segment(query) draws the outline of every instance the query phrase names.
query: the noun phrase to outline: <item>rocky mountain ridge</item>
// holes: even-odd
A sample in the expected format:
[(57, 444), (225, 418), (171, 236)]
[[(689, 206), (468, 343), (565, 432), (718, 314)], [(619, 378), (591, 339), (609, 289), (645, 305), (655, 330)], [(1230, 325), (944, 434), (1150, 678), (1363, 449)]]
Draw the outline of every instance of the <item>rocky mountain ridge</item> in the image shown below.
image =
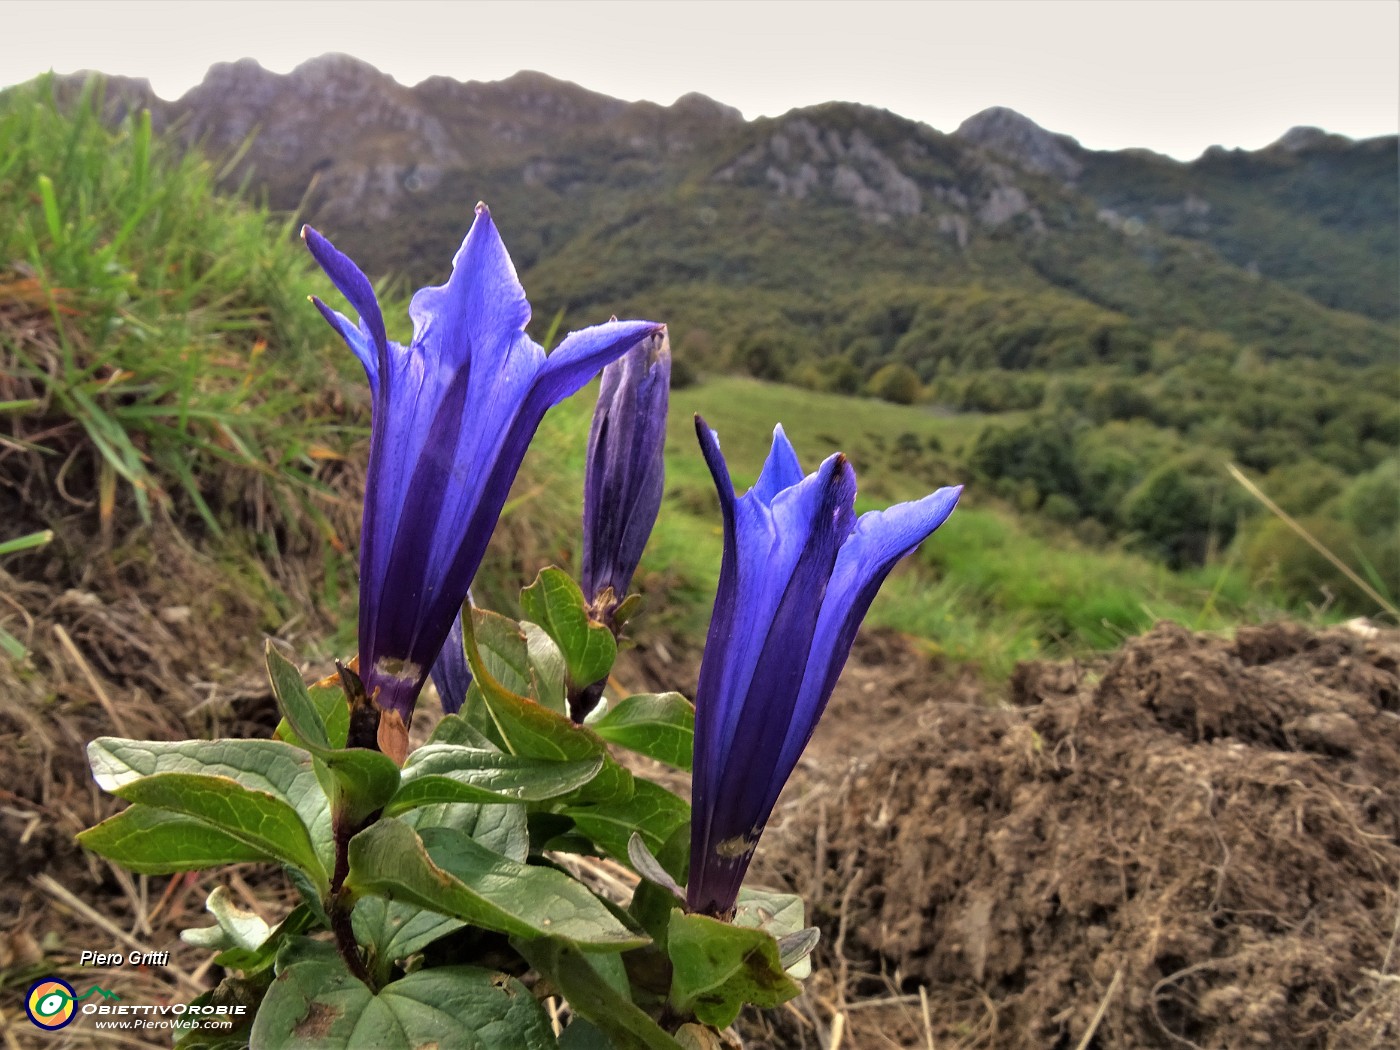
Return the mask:
[[(1228, 266), (1277, 280), (1321, 305), (1389, 321), (1400, 315), (1393, 276), (1398, 276), (1395, 137), (1356, 142), (1315, 129), (1293, 128), (1268, 148), (1252, 152), (1213, 148), (1188, 165), (1141, 149), (1099, 153), (1001, 106), (977, 113), (949, 135), (875, 108), (834, 102), (747, 122), (737, 111), (697, 94), (668, 105), (618, 100), (539, 73), (523, 72), (499, 82), (461, 82), (437, 76), (408, 88), (355, 57), (328, 54), (278, 75), (249, 60), (213, 66), (204, 82), (173, 103), (157, 99), (144, 81), (108, 80), (109, 112), (147, 106), (157, 128), (233, 163), (231, 179), (249, 178), (274, 207), (300, 213), (332, 234), (372, 272), (399, 271), (415, 281), (437, 276), (477, 198), (508, 206), (506, 224), (524, 270), (580, 236), (605, 238), (639, 214), (650, 214), (658, 232), (742, 207), (776, 239), (796, 235), (793, 224), (838, 221), (838, 209), (858, 221), (850, 235), (875, 247), (914, 239), (975, 269), (978, 255), (1016, 255), (1025, 263), (1089, 225), (1106, 228), (1121, 251), (1142, 254), (1142, 233), (1200, 243)], [(715, 245), (706, 272), (719, 281), (742, 269), (743, 244)], [(80, 75), (62, 81), (62, 90), (75, 91)]]

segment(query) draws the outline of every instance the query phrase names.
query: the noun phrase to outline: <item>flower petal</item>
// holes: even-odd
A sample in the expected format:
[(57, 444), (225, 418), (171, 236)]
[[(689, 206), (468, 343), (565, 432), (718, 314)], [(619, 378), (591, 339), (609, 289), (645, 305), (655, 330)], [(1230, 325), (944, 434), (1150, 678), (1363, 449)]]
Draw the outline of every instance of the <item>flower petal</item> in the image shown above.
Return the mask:
[(474, 222), (453, 260), (452, 274), (444, 285), (421, 288), (412, 298), (409, 311), (414, 327), (413, 347), (431, 355), (440, 366), (456, 365), (470, 359), (475, 368), (490, 372), (503, 365), (513, 351), (529, 358), (526, 369), (532, 376), (543, 359), (543, 351), (530, 341), (525, 349), (517, 340), (530, 320), (530, 307), (511, 260), (485, 205), (478, 203)]
[(313, 256), (338, 289), (360, 316), (360, 323), (365, 333), (383, 353), (388, 341), (381, 311), (371, 283), (355, 263), (333, 246), (330, 241), (309, 225), (303, 225), (301, 234)]
[(771, 504), (778, 493), (801, 482), (805, 478), (797, 456), (780, 423), (774, 429), (772, 445), (759, 477), (751, 491), (764, 503)]
[(571, 333), (550, 353), (530, 395), (528, 406), (542, 416), (544, 411), (581, 389), (603, 368), (645, 339), (664, 330), (666, 326), (647, 321), (611, 321)]
[(465, 655), (462, 617), (469, 607), (471, 600), (469, 594), (468, 604), (459, 610), (440, 653), (431, 670), (431, 676), (439, 694), (444, 713), (449, 714), (457, 713), (462, 707), (472, 680), (470, 669)]
[(310, 296), (312, 302), (331, 326), (338, 332), (363, 365), (370, 384), (372, 397), (376, 400), (378, 396), (379, 358), (379, 351), (365, 331), (351, 323), (348, 318), (329, 307), (316, 296)]
[(855, 635), (882, 583), (899, 560), (908, 555), (944, 523), (955, 508), (963, 486), (945, 487), (922, 499), (863, 514), (840, 553), (825, 596), (794, 718), (787, 730), (778, 762), (780, 768), (793, 769), (828, 701), (849, 654)]

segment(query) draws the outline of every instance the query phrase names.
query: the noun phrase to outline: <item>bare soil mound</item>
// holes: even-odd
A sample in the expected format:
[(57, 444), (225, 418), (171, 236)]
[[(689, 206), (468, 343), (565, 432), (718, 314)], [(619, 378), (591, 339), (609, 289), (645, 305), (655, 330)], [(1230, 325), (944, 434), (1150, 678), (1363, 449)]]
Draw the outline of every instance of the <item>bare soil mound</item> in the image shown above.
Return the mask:
[[(845, 1045), (1028, 1048), (1367, 1048), (1400, 1044), (1400, 632), (1339, 628), (1319, 632), (1288, 625), (1241, 629), (1232, 642), (1163, 624), (1096, 667), (1034, 662), (1018, 668), (1008, 709), (945, 703), (907, 704), (894, 727), (884, 716), (892, 691), (838, 694), (822, 750), (838, 747), (855, 761), (816, 763), (785, 810), (787, 820), (763, 851), (769, 875), (813, 896), (829, 981), (808, 993), (844, 1009)], [(772, 1019), (767, 1040), (778, 1046), (816, 1045), (819, 1027), (795, 1010)], [(881, 740), (864, 734), (882, 724)]]

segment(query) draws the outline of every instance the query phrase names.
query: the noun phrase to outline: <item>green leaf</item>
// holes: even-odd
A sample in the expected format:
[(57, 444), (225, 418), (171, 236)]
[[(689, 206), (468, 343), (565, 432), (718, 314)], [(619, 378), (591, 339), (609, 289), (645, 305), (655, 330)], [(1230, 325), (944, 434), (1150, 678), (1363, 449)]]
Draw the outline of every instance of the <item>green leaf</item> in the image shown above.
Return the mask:
[(803, 899), (798, 895), (745, 886), (739, 890), (733, 924), (751, 928), (762, 929), (776, 938), (797, 932), (804, 928), (805, 906)]
[(526, 807), (521, 804), (502, 804), (484, 805), (449, 803), (419, 807), (403, 814), (399, 819), (419, 833), (429, 827), (446, 827), (465, 833), (489, 849), (519, 863), (524, 863), (529, 855), (530, 842)]
[(503, 748), (512, 754), (561, 762), (588, 761), (602, 755), (603, 765), (597, 775), (578, 791), (582, 801), (598, 801), (628, 797), (633, 791), (633, 777), (611, 757), (603, 740), (586, 728), (574, 724), (569, 718), (511, 690), (495, 677), (476, 642), (476, 630), (502, 618), (473, 608), (470, 620), (464, 618), (464, 645), (474, 678), (473, 685)]
[(28, 651), (24, 644), (4, 629), (0, 627), (0, 649), (12, 660), (17, 662), (22, 661), (27, 657)]
[(229, 890), (224, 886), (217, 886), (206, 899), (206, 908), (215, 918), (216, 926), (183, 930), (180, 935), (182, 940), (198, 947), (219, 951), (231, 948), (256, 949), (266, 941), (273, 929), (260, 916), (235, 904)]
[(740, 888), (733, 920), (733, 925), (763, 930), (778, 940), (782, 965), (792, 977), (801, 980), (810, 975), (811, 967), (807, 957), (816, 944), (816, 928), (804, 927), (805, 907), (803, 899), (798, 895), (745, 886)]
[(317, 919), (311, 908), (305, 904), (297, 905), (277, 927), (270, 927), (257, 915), (238, 907), (225, 887), (219, 886), (211, 893), (205, 906), (216, 918), (217, 924), (212, 927), (181, 930), (181, 939), (189, 944), (220, 951), (213, 961), (219, 966), (242, 971), (247, 975), (255, 974), (272, 965), (285, 938), (300, 934), (316, 925)]
[[(340, 685), (326, 685), (314, 684), (307, 687), (307, 693), (325, 727), (332, 748), (344, 748), (348, 738), (350, 715), (350, 706)], [(293, 729), (290, 721), (284, 715), (274, 732), (275, 738), (309, 750), (307, 742)]]
[(607, 1034), (580, 1015), (575, 1015), (558, 1039), (559, 1050), (615, 1050), (616, 1043)]
[(650, 781), (636, 779), (632, 796), (586, 805), (569, 805), (561, 811), (573, 819), (578, 829), (616, 859), (630, 864), (628, 844), (634, 832), (640, 835), (648, 848), (654, 853), (660, 850), (674, 832), (690, 818), (690, 807), (684, 800)]
[[(676, 906), (676, 898), (670, 890), (644, 878), (637, 886), (628, 909), (634, 920), (652, 937), (655, 944), (664, 951), (670, 921), (670, 913)], [(687, 877), (690, 847), (690, 829), (688, 820), (676, 829), (659, 851), (653, 850), (653, 855), (663, 868), (678, 884)]]
[[(574, 947), (552, 937), (532, 940), (516, 939), (511, 942), (516, 950), (562, 994), (573, 1010), (607, 1035), (611, 1041), (602, 1045), (623, 1050), (678, 1050), (678, 1044), (626, 995), (594, 966), (594, 961)], [(595, 1045), (579, 1041), (578, 1046)], [(576, 1045), (572, 1039), (565, 1045)]]
[[(630, 930), (620, 922), (611, 909), (577, 881), (553, 868), (524, 864), (495, 853), (470, 836), (445, 828), (425, 828), (420, 835), (430, 860), (510, 921), (512, 928), (495, 927), (504, 933), (529, 936), (552, 935), (580, 946), (584, 951), (617, 951), (646, 944), (646, 937)], [(528, 931), (520, 923), (528, 924)]]
[(592, 729), (606, 740), (689, 772), (692, 767), (694, 732), (694, 706), (678, 693), (670, 692), (659, 694), (639, 694), (625, 699), (591, 725)]
[(634, 832), (628, 843), (628, 856), (632, 867), (643, 879), (666, 890), (683, 904), (686, 896), (685, 890), (650, 851), (641, 835)]
[(591, 950), (621, 950), (646, 943), (646, 939), (627, 930), (598, 899), (575, 881), (557, 870), (521, 864), (486, 848), (466, 834), (448, 828), (426, 828), (421, 837), (398, 818), (381, 819), (349, 842), (350, 875), (347, 883), (358, 893), (372, 893), (403, 901), (489, 929), (520, 937), (557, 936)]
[(391, 758), (381, 752), (358, 748), (328, 751), (315, 759), (328, 775), (320, 777), (334, 809), (351, 827), (358, 827), (366, 819), (383, 808), (400, 787), (400, 771)]
[(210, 868), (231, 864), (275, 859), (268, 854), (202, 821), (148, 806), (135, 805), (78, 834), (77, 840), (82, 846), (135, 872), (143, 874), (161, 874)]
[(466, 926), (465, 922), (401, 901), (389, 901), (380, 897), (369, 896), (357, 901), (352, 914), (352, 925), (357, 943), (371, 948), (376, 959), (384, 964), (399, 961), (419, 952), (436, 940)]
[(431, 744), (452, 744), (484, 750), (499, 751), (499, 747), (459, 714), (448, 714), (443, 717), (434, 728), (426, 743)]
[(638, 592), (629, 595), (613, 610), (612, 619), (616, 627), (620, 629), (637, 614), (644, 602), (644, 596)]
[(616, 641), (609, 627), (590, 618), (585, 598), (579, 586), (562, 570), (552, 567), (541, 570), (534, 583), (521, 592), (521, 607), (527, 617), (546, 631), (562, 651), (570, 681), (575, 687), (582, 688), (606, 678), (616, 658)]
[(524, 636), (534, 691), (532, 696), (548, 708), (567, 714), (568, 671), (564, 656), (555, 642), (544, 629), (535, 624), (526, 622), (519, 625)]
[(167, 773), (186, 773), (230, 778), (251, 791), (267, 793), (292, 805), (310, 835), (323, 865), (328, 869), (334, 859), (330, 804), (319, 783), (310, 754), (303, 749), (279, 741), (261, 740), (230, 740), (162, 742), (99, 738), (88, 745), (88, 756), (98, 787), (115, 794), (122, 787), (144, 777)]
[(382, 988), (377, 995), (335, 963), (307, 962), (287, 967), (272, 984), (254, 1023), (250, 1044), (264, 1050), (358, 1050), (367, 1046), (380, 1050), (421, 1050), (432, 1047), (484, 1050), (550, 1050), (556, 1045), (548, 1018), (531, 994), (515, 979), (477, 967), (453, 966), (418, 971)]
[[(356, 905), (351, 919), (359, 943), (371, 946), (378, 964), (390, 963), (416, 953), (434, 941), (463, 927), (466, 923), (403, 901), (388, 902), (378, 897), (364, 897)], [(419, 832), (430, 827), (448, 827), (468, 835), (489, 849), (523, 865), (530, 851), (525, 805), (481, 805), (450, 803), (422, 806), (406, 813), (402, 821)]]
[(340, 685), (313, 685), (306, 690), (326, 726), (331, 748), (345, 748), (348, 739), (350, 718), (350, 705)]
[(172, 772), (136, 779), (115, 789), (114, 794), (130, 801), (166, 810), (202, 821), (263, 854), (305, 872), (324, 894), (329, 888), (329, 878), (306, 828), (294, 808), (280, 797), (248, 788), (228, 777)]
[(417, 806), (448, 802), (489, 803), (544, 800), (567, 794), (591, 780), (603, 765), (603, 756), (572, 762), (551, 761), (447, 744), (427, 744), (415, 751), (404, 766), (401, 786), (383, 811), (386, 816), (394, 816)]
[(766, 1008), (776, 1006), (800, 994), (801, 988), (783, 969), (776, 940), (761, 930), (734, 926), (711, 917), (697, 914), (687, 915), (678, 908), (671, 912), (667, 949), (673, 968), (671, 997), (673, 1006), (681, 1013), (693, 1013), (700, 1021), (722, 1029), (731, 1025), (744, 1005), (751, 1004)]
[(504, 688), (516, 694), (539, 701), (531, 673), (528, 640), (520, 624), (502, 615), (473, 607), (471, 611), (471, 630), (483, 662), (491, 677)]
[(44, 174), (39, 174), (37, 180), (45, 222), (51, 237), (57, 247), (62, 247), (65, 239), (53, 182), (49, 176)]
[[(278, 652), (269, 640), (265, 652), (266, 664), (274, 692), (288, 724), (298, 742), (321, 762), (327, 775), (318, 776), (334, 810), (348, 825), (357, 826), (385, 805), (399, 787), (399, 771), (393, 760), (380, 752), (362, 748), (348, 749), (332, 747), (329, 726), (295, 666)], [(338, 695), (344, 707), (343, 694), (336, 690), (326, 690)]]
[(280, 708), (292, 729), (310, 750), (327, 751), (331, 746), (327, 726), (320, 712), (313, 703), (300, 673), (295, 666), (278, 652), (269, 638), (265, 646), (265, 661), (272, 687)]

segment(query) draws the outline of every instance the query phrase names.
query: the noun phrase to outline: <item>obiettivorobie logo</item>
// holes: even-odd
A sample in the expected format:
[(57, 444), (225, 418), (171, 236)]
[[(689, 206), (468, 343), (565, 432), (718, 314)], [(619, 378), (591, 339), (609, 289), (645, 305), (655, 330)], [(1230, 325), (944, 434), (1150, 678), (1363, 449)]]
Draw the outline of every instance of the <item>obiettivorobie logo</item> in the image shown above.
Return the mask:
[(50, 977), (35, 982), (30, 988), (25, 1001), (25, 1007), (28, 1018), (38, 1028), (53, 1031), (65, 1027), (73, 1021), (77, 1014), (76, 1004), (95, 994), (107, 1000), (121, 1000), (117, 993), (94, 985), (81, 995), (77, 994), (72, 986), (61, 979)]
[(79, 1014), (92, 1015), (95, 1028), (192, 1030), (197, 1029), (231, 1029), (249, 1013), (247, 1004), (180, 1003), (134, 1004), (122, 1001), (122, 996), (95, 984), (79, 995), (70, 983), (57, 977), (46, 977), (32, 984), (25, 999), (26, 1015), (35, 1026), (45, 1031), (57, 1031), (72, 1023)]

